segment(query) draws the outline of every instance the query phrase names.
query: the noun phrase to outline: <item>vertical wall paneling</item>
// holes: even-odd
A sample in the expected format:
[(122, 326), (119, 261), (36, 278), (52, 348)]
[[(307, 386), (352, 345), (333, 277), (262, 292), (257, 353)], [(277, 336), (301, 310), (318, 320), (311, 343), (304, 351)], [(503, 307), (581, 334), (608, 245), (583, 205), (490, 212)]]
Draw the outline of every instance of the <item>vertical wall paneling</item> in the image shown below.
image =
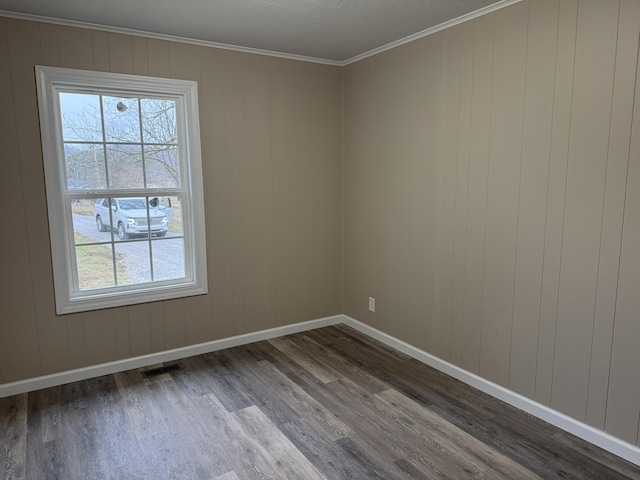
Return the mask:
[(204, 174), (204, 185), (216, 185), (216, 188), (205, 189), (207, 239), (207, 257), (211, 273), (208, 278), (209, 300), (211, 304), (209, 317), (212, 327), (214, 337), (219, 338), (232, 336), (234, 332), (232, 308), (233, 293), (232, 284), (229, 280), (232, 276), (231, 265), (231, 246), (230, 225), (231, 219), (229, 189), (228, 158), (225, 139), (226, 123), (224, 99), (229, 95), (222, 80), (222, 62), (220, 51), (213, 49), (200, 49), (200, 62), (201, 76), (199, 92), (201, 109), (200, 118), (203, 133), (208, 130), (207, 140), (202, 143), (202, 156), (210, 159)]
[[(364, 207), (370, 204), (369, 186), (373, 180), (372, 171), (362, 166), (369, 154), (373, 152), (376, 146), (374, 141), (363, 141), (374, 128), (376, 119), (374, 102), (369, 101), (377, 76), (367, 74), (374, 65), (370, 58), (345, 68), (345, 74), (343, 99), (344, 123), (343, 147), (344, 163), (344, 190), (345, 198), (343, 219), (344, 239), (344, 258), (345, 298), (349, 297), (348, 310), (370, 324), (374, 325), (376, 315), (367, 311), (367, 296), (378, 297), (378, 276), (373, 274), (377, 264), (366, 261), (366, 254), (370, 247), (368, 243), (362, 243), (373, 236), (371, 216), (371, 209)], [(370, 282), (362, 281), (366, 278), (371, 278)]]
[(526, 66), (527, 11), (529, 2), (521, 2), (513, 7), (497, 12), (495, 24), (490, 145), (484, 263), (480, 372), (484, 377), (502, 385), (508, 385), (509, 376), (517, 229), (522, 145), (524, 91)]
[(579, 3), (577, 27), (572, 116), (570, 135), (558, 309), (551, 406), (580, 420), (585, 421), (590, 359), (593, 335), (595, 298), (601, 234), (607, 153), (609, 136), (619, 2), (602, 2), (598, 0), (584, 0)]
[(465, 274), (465, 267), (469, 181), (470, 141), (471, 117), (471, 96), (473, 88), (473, 23), (466, 23), (460, 26), (461, 43), (459, 117), (457, 136), (456, 183), (455, 217), (453, 247), (453, 290), (451, 350), (451, 362), (459, 366), (462, 364), (463, 350), (464, 302)]
[(457, 168), (460, 103), (461, 41), (460, 28), (444, 31), (442, 37), (442, 70), (439, 80), (438, 90), (443, 89), (443, 94), (438, 116), (442, 117), (437, 159), (441, 164), (437, 181), (439, 188), (436, 221), (438, 228), (435, 244), (437, 252), (437, 291), (438, 291), (436, 316), (437, 324), (436, 335), (432, 351), (441, 358), (448, 361), (451, 357), (452, 312), (453, 290), (453, 269), (455, 217), (457, 186)]
[(33, 65), (42, 62), (42, 54), (39, 28), (39, 24), (28, 22), (11, 22), (20, 29), (15, 31), (13, 37), (22, 46), (22, 54), (11, 58), (11, 69), (14, 82), (14, 94), (19, 98), (24, 98), (15, 111), (18, 145), (23, 187), (26, 194), (23, 198), (26, 212), (27, 242), (31, 266), (33, 295), (40, 300), (34, 303), (41, 363), (41, 367), (45, 373), (67, 369), (68, 363), (65, 320), (56, 317), (53, 308), (54, 304), (49, 239), (47, 230), (41, 235), (35, 234), (43, 225), (48, 225), (46, 210), (42, 208), (46, 203), (40, 145), (31, 140), (39, 135), (38, 114)]
[[(428, 43), (428, 56), (425, 60), (425, 89), (424, 93), (427, 103), (424, 113), (426, 120), (420, 133), (425, 137), (425, 147), (420, 160), (427, 163), (425, 175), (421, 184), (416, 186), (420, 194), (421, 203), (416, 204), (417, 211), (413, 214), (417, 220), (425, 223), (427, 236), (423, 246), (417, 243), (426, 255), (424, 262), (426, 266), (426, 290), (420, 293), (426, 302), (426, 317), (423, 323), (424, 342), (428, 351), (433, 351), (437, 348), (440, 324), (439, 311), (439, 277), (437, 252), (440, 228), (438, 214), (442, 188), (439, 181), (443, 167), (442, 156), (442, 138), (444, 131), (440, 117), (444, 107), (444, 97), (440, 89), (443, 72), (444, 46), (444, 34), (432, 37)], [(408, 257), (404, 262), (412, 264)], [(402, 88), (406, 92), (406, 87)]]
[[(282, 218), (283, 213), (288, 219), (290, 225), (298, 225), (288, 240), (290, 249), (285, 260), (282, 252), (277, 252), (275, 273), (277, 280), (290, 266), (288, 282), (276, 289), (276, 316), (279, 304), (283, 306), (286, 315), (287, 307), (292, 318), (304, 318), (312, 307), (313, 299), (307, 289), (312, 277), (303, 273), (308, 269), (310, 258), (308, 252), (302, 245), (310, 245), (313, 251), (315, 242), (313, 222), (310, 221), (314, 206), (311, 199), (314, 191), (313, 171), (309, 169), (312, 160), (310, 156), (302, 154), (311, 138), (313, 129), (309, 125), (310, 118), (302, 88), (294, 82), (288, 94), (293, 96), (283, 104), (291, 109), (292, 118), (298, 118), (307, 128), (299, 132), (297, 126), (287, 121), (282, 124), (273, 122), (271, 126), (272, 141), (271, 146), (274, 199), (278, 202), (274, 207), (282, 202), (282, 198), (277, 198), (284, 192), (278, 192), (278, 180), (283, 180), (282, 170), (284, 158), (276, 158), (282, 150), (282, 143), (279, 139), (276, 151), (273, 137), (274, 129), (278, 129), (280, 139), (286, 128), (290, 128), (292, 141), (287, 143), (288, 170), (287, 183), (288, 198), (298, 198), (297, 205), (290, 205), (283, 210), (274, 210), (274, 214)], [(272, 115), (279, 109), (279, 103), (273, 98), (270, 111)], [(287, 292), (288, 300), (281, 304), (286, 284), (292, 288)], [(274, 232), (276, 236), (276, 244), (282, 232)], [(296, 64), (295, 70), (299, 71), (305, 67)], [(270, 62), (272, 69), (275, 59)], [(271, 90), (276, 86), (272, 83)], [(276, 317), (276, 323), (281, 321)], [(298, 180), (293, 182), (293, 177)], [(280, 111), (280, 115), (286, 112)]]
[[(383, 175), (375, 178), (374, 191), (389, 187), (383, 194), (384, 199), (378, 206), (373, 218), (381, 249), (381, 255), (377, 255), (374, 250), (368, 252), (368, 260), (376, 263), (381, 272), (385, 272), (379, 295), (376, 299), (376, 311), (383, 317), (395, 311), (399, 321), (388, 331), (398, 338), (407, 339), (407, 279), (406, 274), (409, 261), (407, 238), (409, 221), (408, 194), (404, 186), (409, 174), (406, 162), (396, 163), (397, 155), (407, 156), (410, 143), (409, 117), (405, 114), (410, 108), (410, 97), (407, 93), (407, 84), (409, 76), (400, 73), (410, 69), (406, 53), (400, 55), (385, 55), (384, 62), (386, 67), (378, 80), (388, 89), (390, 85), (398, 84), (400, 88), (396, 90), (382, 102), (383, 114), (378, 116), (378, 125), (385, 134), (377, 141), (377, 146), (380, 150), (379, 167)], [(424, 324), (428, 342), (434, 335), (434, 317), (429, 314)], [(427, 153), (427, 160), (433, 167), (433, 146), (435, 142), (431, 141)], [(425, 125), (423, 133), (433, 139), (433, 129)], [(429, 95), (428, 100), (430, 108), (437, 108), (433, 97)], [(427, 205), (434, 199), (432, 190)], [(432, 210), (426, 210), (427, 214), (431, 216)], [(433, 293), (434, 289), (428, 288), (429, 292)], [(427, 245), (431, 245), (431, 237)]]
[(114, 358), (118, 359), (121, 358), (128, 358), (132, 356), (131, 351), (132, 351), (131, 344), (131, 334), (129, 324), (129, 316), (128, 307), (119, 307), (111, 309), (114, 320), (115, 341)]
[(88, 312), (83, 315), (84, 319), (84, 341), (86, 349), (87, 362), (92, 365), (108, 362), (116, 359), (116, 331), (115, 312), (122, 309), (105, 309)]
[(147, 43), (146, 38), (140, 37), (134, 37), (131, 39), (132, 45), (132, 51), (133, 73), (139, 75), (148, 76), (149, 74)]
[[(392, 335), (406, 333), (409, 343), (629, 442), (637, 443), (640, 426), (640, 378), (638, 374), (638, 284), (637, 171), (638, 121), (637, 80), (640, 4), (633, 0), (528, 0), (346, 67), (344, 92), (345, 234), (345, 312)], [(412, 149), (402, 148), (400, 132), (385, 119), (397, 115), (393, 103), (402, 104), (412, 133)], [(365, 311), (369, 291), (393, 306), (407, 298), (408, 312), (380, 309), (374, 314)], [(408, 244), (405, 292), (392, 283), (405, 268), (401, 262), (390, 265), (379, 260), (403, 253)], [(410, 209), (408, 229), (399, 228), (405, 205)], [(393, 171), (389, 167), (387, 146), (393, 149)], [(394, 239), (385, 239), (385, 231), (393, 231)]]
[[(336, 201), (340, 201), (339, 186), (329, 181), (340, 164), (332, 160), (321, 162), (316, 154), (327, 150), (333, 153), (326, 158), (340, 159), (339, 144), (335, 140), (341, 136), (339, 128), (328, 131), (320, 126), (330, 124), (331, 112), (340, 109), (340, 99), (336, 99), (330, 92), (340, 89), (340, 85), (327, 80), (321, 72), (311, 73), (319, 67), (311, 64), (297, 64), (295, 70), (311, 77), (306, 87), (315, 93), (311, 96), (304, 95), (302, 85), (294, 85), (290, 93), (294, 95), (289, 104), (295, 117), (300, 119), (300, 124), (292, 124), (289, 118), (285, 121), (286, 128), (291, 128), (296, 141), (289, 144), (291, 172), (296, 172), (297, 182), (288, 181), (290, 196), (299, 199), (297, 204), (287, 207), (287, 217), (298, 226), (297, 236), (291, 239), (291, 266), (295, 267), (291, 279), (295, 284), (289, 304), (294, 317), (302, 319), (317, 318), (317, 312), (323, 302), (336, 303), (333, 289), (323, 288), (314, 292), (309, 286), (313, 284), (330, 286), (326, 281), (328, 272), (340, 267), (335, 258), (329, 255), (327, 249), (337, 246), (335, 224), (326, 221), (330, 218), (335, 218), (339, 211), (336, 207)], [(277, 197), (276, 171), (277, 153), (272, 149), (273, 196)], [(313, 258), (322, 260), (319, 268), (312, 268)], [(270, 109), (272, 113), (279, 103), (272, 98)], [(279, 123), (271, 122), (271, 133), (279, 127)], [(282, 232), (274, 232), (276, 245)], [(272, 58), (270, 66), (282, 62)], [(305, 148), (310, 149), (310, 154), (302, 154)], [(317, 225), (327, 225), (326, 229), (319, 229)], [(311, 108), (314, 103), (321, 107)], [(279, 325), (281, 319), (275, 318)]]
[[(304, 106), (305, 98), (302, 91), (302, 86), (295, 82), (293, 77), (283, 72), (300, 72), (304, 67), (300, 65), (295, 65), (283, 60), (271, 59), (268, 66), (272, 80), (268, 84), (270, 102), (268, 114), (270, 126), (267, 150), (271, 163), (271, 190), (273, 197), (274, 239), (274, 319), (277, 325), (288, 322), (290, 318), (303, 318), (313, 306), (313, 293), (308, 291), (307, 286), (312, 281), (310, 276), (301, 275), (301, 270), (308, 267), (310, 259), (301, 246), (306, 244), (313, 251), (314, 240), (309, 236), (313, 234), (313, 224), (309, 221), (313, 207), (310, 203), (310, 198), (313, 193), (313, 184), (309, 182), (309, 166), (313, 160), (309, 155), (301, 155), (305, 144), (309, 142), (312, 129)], [(298, 125), (292, 123), (292, 118), (298, 118), (299, 124), (307, 126), (298, 136)], [(290, 202), (291, 197), (298, 199), (295, 205)], [(285, 239), (283, 234), (288, 231), (292, 233)], [(289, 230), (292, 225), (297, 225), (297, 229)], [(294, 141), (285, 141), (288, 137)], [(281, 72), (274, 76), (275, 72)]]
[(65, 319), (67, 327), (68, 348), (69, 362), (69, 368), (73, 369), (82, 367), (87, 365), (87, 358), (84, 325), (84, 318), (82, 313), (75, 313), (73, 314), (65, 315)]
[(153, 350), (151, 342), (151, 325), (150, 310), (148, 304), (140, 304), (138, 305), (133, 305), (127, 308), (129, 336), (130, 340), (131, 356), (139, 356), (151, 353)]
[(480, 368), (480, 344), (478, 340), (481, 336), (482, 328), (483, 290), (485, 235), (487, 200), (487, 182), (489, 166), (490, 144), (489, 140), (491, 124), (490, 117), (492, 93), (493, 52), (495, 15), (488, 15), (475, 21), (471, 121), (468, 202), (467, 213), (468, 217), (465, 258), (464, 309), (462, 367), (471, 372), (478, 373)]
[(358, 239), (364, 234), (363, 217), (356, 214), (357, 205), (362, 202), (357, 183), (352, 180), (352, 172), (357, 171), (357, 147), (363, 148), (368, 142), (362, 142), (363, 135), (357, 127), (359, 123), (354, 120), (357, 116), (358, 107), (363, 101), (364, 84), (361, 72), (369, 62), (365, 61), (344, 67), (342, 92), (343, 110), (342, 154), (343, 158), (342, 179), (342, 190), (344, 197), (343, 211), (341, 221), (343, 232), (343, 242), (342, 255), (343, 259), (344, 303), (345, 312), (356, 315), (368, 322), (370, 321), (365, 309), (360, 307), (360, 302), (364, 302), (364, 289), (369, 286), (362, 283), (356, 275), (368, 273), (366, 267), (364, 272), (357, 268), (362, 264), (361, 257), (361, 251), (355, 249)]
[(148, 306), (148, 313), (150, 325), (149, 334), (152, 351), (160, 351), (168, 349), (165, 333), (164, 308), (164, 302), (154, 302), (146, 305)]
[[(389, 85), (399, 81), (401, 88), (385, 98), (377, 106), (371, 123), (374, 129), (386, 138), (377, 138), (372, 148), (379, 149), (380, 155), (375, 159), (377, 169), (383, 173), (383, 177), (374, 176), (368, 177), (371, 183), (362, 186), (370, 194), (378, 190), (381, 194), (368, 219), (371, 232), (376, 237), (365, 247), (363, 260), (371, 264), (373, 269), (379, 272), (387, 272), (383, 279), (378, 277), (379, 283), (375, 286), (367, 284), (367, 295), (362, 298), (362, 306), (366, 308), (368, 295), (376, 298), (376, 313), (371, 315), (378, 322), (385, 312), (396, 311), (398, 318), (402, 320), (391, 327), (389, 331), (400, 338), (406, 338), (407, 330), (407, 312), (406, 267), (408, 259), (408, 245), (404, 242), (410, 212), (408, 201), (409, 194), (406, 190), (398, 191), (397, 187), (406, 179), (407, 164), (392, 167), (395, 152), (406, 155), (410, 146), (410, 132), (406, 127), (404, 109), (407, 97), (402, 92), (408, 78), (398, 73), (409, 68), (405, 56), (384, 55), (381, 60), (386, 67), (373, 78), (374, 85)], [(385, 182), (391, 187), (382, 193)], [(377, 108), (382, 108), (387, 114), (382, 116)], [(360, 160), (366, 163), (370, 161), (363, 156)], [(366, 96), (370, 95), (373, 91), (366, 91)], [(390, 226), (387, 231), (384, 225)]]
[(567, 160), (571, 119), (572, 98), (578, 0), (561, 0), (558, 12), (558, 36), (554, 74), (553, 113), (551, 124), (551, 143), (549, 157), (549, 175), (547, 197), (543, 267), (540, 312), (540, 320), (537, 347), (538, 351), (536, 369), (535, 400), (547, 405), (551, 404), (551, 396), (554, 358), (556, 346), (556, 328), (561, 255), (567, 168)]
[(185, 332), (184, 344), (197, 344), (214, 338), (213, 333), (213, 324), (211, 314), (211, 303), (209, 295), (200, 295), (183, 299)]
[(186, 332), (184, 317), (184, 299), (178, 298), (162, 302), (163, 312), (165, 348), (170, 349), (177, 348), (185, 344)]
[[(94, 69), (95, 59), (96, 57), (103, 60), (107, 59), (106, 38), (106, 32), (96, 32), (88, 29), (76, 28), (67, 28), (59, 27), (59, 33), (58, 37), (60, 48), (60, 65), (52, 65), (67, 68), (72, 68), (90, 70)], [(96, 38), (95, 49), (100, 53), (96, 56), (94, 52), (94, 35)]]
[[(335, 272), (342, 270), (342, 257), (334, 253), (342, 248), (342, 228), (340, 222), (335, 222), (335, 218), (340, 218), (342, 208), (341, 182), (335, 182), (336, 174), (341, 177), (342, 156), (341, 151), (342, 139), (341, 122), (335, 121), (335, 113), (341, 111), (342, 105), (341, 95), (336, 95), (342, 88), (341, 76), (329, 75), (325, 68), (311, 63), (297, 64), (301, 75), (309, 79), (307, 87), (314, 95), (305, 94), (300, 85), (296, 90), (300, 99), (295, 101), (306, 113), (306, 124), (297, 124), (294, 136), (299, 137), (304, 133), (311, 136), (308, 143), (300, 146), (311, 150), (309, 170), (311, 174), (309, 180), (312, 186), (312, 194), (309, 199), (313, 207), (311, 217), (305, 216), (306, 223), (312, 227), (313, 249), (304, 270), (298, 268), (297, 275), (304, 276), (308, 269), (315, 273), (310, 279), (311, 283), (305, 290), (313, 295), (309, 301), (305, 312), (297, 318), (311, 319), (323, 316), (327, 305), (342, 306), (342, 280), (335, 282)], [(341, 308), (333, 313), (343, 313)], [(306, 156), (302, 150), (299, 156)], [(298, 210), (297, 215), (305, 215)]]
[[(400, 338), (407, 338), (407, 266), (408, 258), (406, 236), (410, 211), (408, 200), (410, 194), (406, 188), (408, 164), (394, 162), (398, 155), (404, 156), (409, 154), (411, 133), (407, 127), (406, 108), (408, 108), (406, 90), (407, 77), (401, 73), (411, 69), (405, 55), (384, 55), (380, 59), (385, 67), (373, 75), (362, 96), (369, 101), (374, 99), (376, 88), (399, 84), (400, 88), (374, 103), (368, 125), (378, 135), (369, 147), (379, 152), (375, 157), (367, 157), (366, 152), (359, 152), (358, 166), (372, 164), (374, 171), (359, 180), (359, 187), (368, 200), (373, 200), (372, 209), (366, 208), (367, 212), (363, 212), (366, 230), (362, 233), (370, 237), (360, 253), (360, 260), (375, 272), (376, 284), (364, 284), (364, 294), (361, 298), (361, 305), (366, 312), (368, 296), (376, 298), (376, 313), (368, 312), (373, 322), (380, 322), (391, 312), (395, 312), (399, 321), (390, 327), (389, 333)], [(355, 121), (359, 124), (362, 117), (361, 111)]]
[[(606, 431), (633, 444), (639, 444), (638, 431), (640, 427), (640, 377), (637, 372), (640, 361), (640, 350), (637, 345), (640, 334), (640, 298), (637, 293), (640, 282), (640, 198), (640, 98), (638, 94), (640, 87), (640, 64), (636, 72), (635, 99), (625, 198), (622, 237), (614, 327), (609, 390), (606, 414)], [(632, 15), (624, 4), (621, 12)], [(636, 26), (638, 17), (635, 12)]]
[(605, 415), (607, 408), (607, 390), (609, 382), (610, 363), (620, 260), (620, 253), (625, 195), (625, 189), (619, 186), (625, 184), (629, 162), (629, 154), (633, 103), (629, 99), (634, 98), (638, 52), (638, 39), (640, 35), (640, 2), (632, 0), (624, 0), (620, 4), (610, 128), (607, 157), (606, 178), (596, 296), (593, 340), (590, 362), (589, 389), (587, 403), (587, 423), (601, 429), (605, 429)]
[[(408, 227), (407, 252), (409, 260), (408, 265), (406, 294), (407, 308), (407, 323), (406, 336), (425, 350), (433, 342), (430, 325), (426, 323), (430, 315), (428, 306), (433, 302), (433, 293), (429, 289), (429, 278), (428, 253), (432, 228), (428, 216), (428, 207), (430, 199), (424, 186), (426, 179), (430, 178), (433, 158), (425, 154), (432, 142), (430, 134), (434, 129), (433, 116), (429, 114), (433, 109), (433, 96), (426, 93), (415, 97), (411, 112), (407, 115), (414, 126), (410, 127), (411, 136), (407, 162), (409, 170), (406, 187), (408, 194)], [(422, 51), (419, 61), (412, 62), (406, 78), (407, 84), (405, 91), (413, 92), (426, 85), (433, 85), (435, 78), (429, 67), (435, 61), (432, 48), (426, 48), (427, 42), (417, 42), (411, 52), (413, 57)]]
[[(249, 331), (255, 331), (262, 325), (271, 327), (275, 326), (274, 308), (274, 265), (273, 256), (267, 253), (273, 251), (273, 210), (272, 206), (273, 192), (270, 144), (268, 66), (270, 60), (265, 57), (252, 57), (242, 65), (239, 83), (242, 93), (237, 103), (240, 140), (238, 144), (239, 173), (241, 178), (242, 240), (243, 251), (242, 260), (242, 271), (243, 285), (249, 295), (244, 296), (245, 328)], [(256, 139), (251, 143), (242, 141), (246, 136)]]
[[(296, 157), (297, 146), (287, 141), (293, 129), (291, 122), (294, 105), (294, 101), (297, 96), (297, 85), (286, 75), (275, 74), (278, 81), (271, 82), (269, 86), (272, 103), (270, 110), (271, 136), (270, 140), (273, 174), (274, 216), (274, 250), (275, 266), (274, 315), (278, 325), (289, 322), (294, 318), (293, 304), (294, 300), (289, 293), (297, 288), (294, 276), (295, 271), (293, 253), (298, 243), (295, 239), (284, 233), (289, 231), (293, 222), (297, 220), (293, 218), (295, 210), (289, 201), (292, 192), (296, 189), (295, 176), (292, 170), (296, 168)], [(287, 65), (287, 70), (293, 66)]]
[(196, 81), (200, 81), (200, 57), (199, 53), (200, 47), (195, 47), (191, 45), (172, 41), (169, 45), (169, 57), (170, 77), (173, 78)]
[(39, 23), (39, 29), (42, 61), (44, 65), (55, 65), (60, 64), (59, 28), (58, 26), (45, 23)]
[[(9, 382), (16, 379), (37, 375), (40, 370), (40, 356), (35, 310), (32, 300), (33, 290), (33, 274), (28, 246), (28, 230), (25, 205), (23, 199), (28, 193), (23, 186), (23, 170), (16, 109), (20, 108), (20, 102), (15, 100), (19, 90), (14, 90), (14, 86), (18, 80), (15, 76), (19, 71), (18, 52), (14, 50), (17, 43), (21, 40), (19, 33), (23, 23), (3, 18), (0, 27), (0, 61), (4, 67), (0, 69), (0, 93), (4, 107), (0, 112), (0, 125), (3, 140), (0, 145), (3, 173), (0, 177), (0, 197), (3, 205), (14, 205), (7, 212), (7, 220), (12, 226), (11, 235), (2, 235), (0, 242), (3, 252), (12, 252), (3, 259), (0, 286), (1, 305), (6, 309), (0, 317), (0, 327), (2, 331), (0, 338), (0, 361), (2, 365), (3, 381)], [(27, 353), (27, 357), (23, 362), (22, 353)], [(20, 342), (15, 341), (16, 337), (22, 339)]]
[[(38, 320), (38, 332), (42, 339), (46, 338), (47, 342), (41, 342), (41, 349), (43, 373), (51, 373), (70, 368), (71, 360), (71, 353), (69, 347), (67, 318), (55, 316), (55, 307), (53, 286), (50, 279), (37, 274), (34, 278), (34, 295), (41, 300), (35, 303), (36, 309), (36, 316)], [(44, 24), (36, 24), (31, 32), (34, 38), (39, 38), (40, 44), (40, 62), (45, 65), (54, 65), (60, 62), (58, 28), (52, 25)], [(39, 267), (43, 270), (49, 258), (48, 230), (41, 245), (41, 258)], [(36, 168), (42, 169), (41, 163)]]
[[(93, 69), (97, 71), (103, 71), (107, 72), (111, 71), (111, 48), (112, 46), (110, 40), (111, 34), (104, 31), (91, 31), (91, 37)], [(114, 44), (114, 56), (122, 55), (122, 49), (118, 52), (116, 49)], [(117, 70), (113, 70), (118, 73), (124, 73)]]
[(108, 38), (109, 70), (115, 73), (130, 74), (134, 74), (132, 42), (132, 37), (125, 35), (113, 33), (108, 33)]
[(539, 326), (547, 196), (549, 176), (549, 153), (551, 138), (551, 121), (553, 109), (553, 95), (556, 54), (558, 11), (559, 1), (531, 2), (529, 8), (526, 77), (520, 182), (517, 234), (517, 247), (515, 268), (513, 318), (509, 380), (509, 388), (532, 398), (535, 393), (535, 385), (537, 358), (537, 340), (539, 333)]
[(220, 52), (225, 67), (222, 71), (222, 89), (225, 93), (221, 107), (224, 112), (224, 137), (226, 158), (228, 173), (229, 207), (230, 222), (228, 227), (231, 247), (229, 254), (231, 267), (230, 279), (232, 294), (232, 321), (235, 334), (245, 333), (244, 297), (245, 293), (242, 271), (243, 252), (242, 231), (243, 218), (240, 200), (241, 196), (239, 146), (241, 138), (239, 132), (239, 109), (237, 105), (240, 95), (240, 87), (236, 79), (241, 74), (240, 63), (242, 59), (232, 55), (228, 52)]
[(170, 77), (170, 65), (169, 44), (167, 41), (151, 39), (147, 39), (148, 71), (150, 76), (154, 76), (168, 78)]

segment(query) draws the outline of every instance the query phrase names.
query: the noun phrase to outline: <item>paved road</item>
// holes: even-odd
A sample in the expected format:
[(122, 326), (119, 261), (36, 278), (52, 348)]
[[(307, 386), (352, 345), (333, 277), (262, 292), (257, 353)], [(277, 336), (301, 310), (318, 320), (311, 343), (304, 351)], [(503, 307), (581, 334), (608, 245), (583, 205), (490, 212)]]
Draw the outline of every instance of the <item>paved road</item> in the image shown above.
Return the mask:
[[(151, 237), (151, 250), (148, 238), (137, 238), (121, 242), (114, 231), (113, 238), (115, 242), (116, 250), (125, 273), (133, 283), (139, 283), (151, 281), (151, 262), (149, 258), (153, 258), (153, 280), (161, 280), (179, 278), (184, 277), (184, 256), (183, 239), (179, 234), (169, 233), (163, 238)], [(75, 232), (98, 242), (110, 242), (112, 238), (112, 232), (99, 232), (92, 216), (73, 214), (73, 223)]]

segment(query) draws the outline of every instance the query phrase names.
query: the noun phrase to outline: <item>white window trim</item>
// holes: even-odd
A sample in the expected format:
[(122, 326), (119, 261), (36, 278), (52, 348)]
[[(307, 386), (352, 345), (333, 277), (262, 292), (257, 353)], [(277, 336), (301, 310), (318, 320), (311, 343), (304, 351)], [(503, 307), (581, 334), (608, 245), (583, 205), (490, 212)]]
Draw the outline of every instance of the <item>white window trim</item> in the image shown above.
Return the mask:
[[(197, 83), (192, 81), (128, 75), (41, 66), (36, 66), (37, 87), (51, 246), (55, 290), (56, 310), (58, 314), (86, 311), (198, 295), (208, 293), (203, 182), (198, 106)], [(185, 132), (182, 141), (189, 159), (184, 168), (186, 191), (184, 207), (185, 270), (186, 278), (175, 281), (168, 281), (84, 291), (74, 291), (75, 259), (71, 211), (65, 201), (66, 179), (57, 90), (61, 88), (94, 88), (129, 94), (174, 96), (178, 98), (176, 108), (181, 109), (177, 117), (182, 119), (181, 131)], [(94, 196), (105, 191), (83, 191)]]

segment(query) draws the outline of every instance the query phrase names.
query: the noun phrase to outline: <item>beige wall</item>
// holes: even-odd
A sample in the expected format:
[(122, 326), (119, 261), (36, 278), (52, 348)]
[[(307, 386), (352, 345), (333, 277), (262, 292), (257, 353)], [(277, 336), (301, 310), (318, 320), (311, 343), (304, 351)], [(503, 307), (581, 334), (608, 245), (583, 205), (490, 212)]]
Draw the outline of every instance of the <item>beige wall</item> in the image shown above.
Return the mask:
[[(0, 18), (0, 202), (2, 209), (0, 304), (0, 383), (17, 380), (342, 313), (341, 205), (341, 69), (335, 67), (82, 29)], [(46, 205), (34, 73), (35, 64), (198, 80), (206, 208), (209, 295), (65, 316), (55, 315)]]
[[(528, 0), (344, 68), (344, 183), (345, 313), (477, 374), (632, 443), (638, 443), (640, 399), (640, 95), (636, 94), (640, 21), (640, 3), (636, 0)], [(369, 295), (376, 298), (376, 313), (367, 312)]]

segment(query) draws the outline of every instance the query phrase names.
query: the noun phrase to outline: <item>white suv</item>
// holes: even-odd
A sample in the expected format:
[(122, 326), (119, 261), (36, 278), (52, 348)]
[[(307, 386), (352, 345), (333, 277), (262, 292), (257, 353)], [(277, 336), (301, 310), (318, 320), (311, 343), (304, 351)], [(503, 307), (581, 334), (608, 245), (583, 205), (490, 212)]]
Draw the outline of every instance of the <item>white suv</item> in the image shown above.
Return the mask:
[(168, 229), (168, 218), (162, 205), (154, 198), (150, 203), (147, 215), (147, 203), (145, 197), (136, 197), (134, 198), (111, 198), (111, 215), (109, 211), (109, 198), (97, 199), (94, 205), (94, 215), (98, 231), (103, 232), (108, 231), (111, 226), (116, 229), (118, 237), (122, 240), (130, 238), (134, 236), (151, 234), (160, 237), (166, 236)]

